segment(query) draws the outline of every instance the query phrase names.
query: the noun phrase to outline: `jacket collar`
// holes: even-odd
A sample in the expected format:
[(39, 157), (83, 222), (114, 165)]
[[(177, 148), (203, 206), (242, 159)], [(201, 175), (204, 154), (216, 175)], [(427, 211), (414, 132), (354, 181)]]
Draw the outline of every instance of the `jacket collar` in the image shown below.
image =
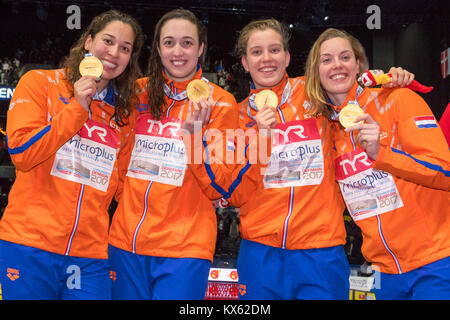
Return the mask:
[(174, 90), (176, 88), (178, 93), (182, 91), (186, 90), (187, 86), (189, 82), (195, 79), (201, 79), (202, 77), (202, 69), (200, 65), (199, 63), (197, 66), (197, 70), (193, 77), (192, 78), (182, 82), (178, 82), (171, 79), (166, 75), (165, 69), (164, 67), (162, 72), (165, 82), (170, 89), (171, 87), (172, 92), (175, 93)]
[(366, 101), (368, 96), (369, 96), (369, 91), (367, 88), (360, 86), (356, 81), (350, 90), (347, 94), (345, 101), (340, 105), (335, 105), (330, 101), (332, 100), (328, 99), (328, 104), (332, 107), (334, 111), (338, 114), (343, 107), (352, 102), (357, 101), (359, 105), (360, 104), (362, 104), (360, 102)]
[(250, 95), (256, 94), (257, 93), (263, 90), (271, 90), (277, 94), (278, 100), (280, 102), (282, 101), (282, 97), (284, 89), (289, 78), (288, 77), (287, 73), (286, 72), (284, 76), (282, 79), (279, 83), (274, 86), (270, 88), (266, 88), (256, 89), (253, 82), (251, 85), (250, 90)]

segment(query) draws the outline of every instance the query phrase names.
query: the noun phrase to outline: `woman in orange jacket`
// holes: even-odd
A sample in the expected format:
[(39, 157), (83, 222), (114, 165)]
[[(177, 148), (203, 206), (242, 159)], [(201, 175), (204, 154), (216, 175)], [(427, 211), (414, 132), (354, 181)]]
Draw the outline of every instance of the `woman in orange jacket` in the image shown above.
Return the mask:
[[(248, 161), (246, 165), (235, 171), (233, 183), (230, 188), (228, 198), (233, 205), (240, 208), (240, 230), (242, 237), (237, 266), (239, 275), (240, 299), (347, 299), (349, 287), (349, 268), (343, 248), (346, 235), (342, 215), (344, 205), (335, 182), (330, 154), (332, 142), (330, 134), (330, 124), (324, 116), (312, 117), (307, 116), (308, 104), (304, 88), (305, 77), (292, 78), (287, 75), (286, 69), (290, 61), (288, 46), (289, 38), (288, 30), (279, 22), (273, 19), (252, 21), (242, 29), (237, 44), (237, 49), (242, 58), (242, 63), (246, 71), (250, 73), (253, 81), (249, 97), (240, 103), (241, 125), (248, 137), (253, 133), (256, 138), (249, 138), (250, 145), (246, 150)], [(255, 106), (256, 95), (265, 89), (276, 93), (278, 101), (275, 106)], [(250, 161), (253, 152), (255, 143), (261, 151), (259, 161)], [(270, 159), (269, 165), (263, 161), (266, 148)], [(270, 133), (262, 131), (263, 127), (272, 128)], [(277, 141), (271, 142), (271, 135), (277, 135)], [(260, 168), (266, 169), (264, 174)]]
[[(240, 143), (246, 142), (245, 154), (247, 161), (233, 172), (233, 181), (225, 198), (240, 209), (240, 229), (242, 237), (238, 260), (239, 290), (241, 299), (348, 299), (349, 289), (349, 266), (343, 248), (346, 237), (343, 216), (344, 206), (334, 174), (332, 153), (333, 139), (333, 127), (325, 114), (309, 115), (310, 103), (305, 90), (305, 77), (292, 78), (287, 75), (286, 69), (290, 61), (288, 29), (275, 19), (253, 21), (243, 28), (237, 42), (237, 50), (246, 71), (250, 73), (253, 81), (249, 97), (239, 104), (241, 124), (245, 134)], [(258, 94), (268, 89), (276, 95), (278, 101), (275, 105), (263, 104), (258, 106)]]
[[(10, 104), (7, 120), (7, 130), (8, 149), (16, 169), (16, 176), (0, 226), (0, 281), (4, 299), (111, 299), (110, 268), (107, 249), (107, 239), (109, 224), (108, 208), (114, 195), (118, 196), (118, 187), (121, 168), (126, 168), (132, 145), (131, 136), (133, 124), (131, 105), (136, 99), (134, 85), (139, 73), (138, 58), (143, 41), (141, 28), (134, 18), (123, 13), (112, 10), (96, 16), (71, 50), (60, 70), (34, 70), (27, 73), (20, 79)], [(86, 53), (99, 58), (100, 64), (89, 65), (101, 71), (101, 77), (80, 74), (79, 66)]]
[(329, 112), (337, 120), (346, 108), (360, 108), (366, 113), (356, 118), (354, 123), (344, 130), (340, 123), (335, 121), (335, 162), (336, 178), (350, 214), (361, 229), (363, 237), (362, 253), (380, 274), (375, 284), (376, 299), (450, 299), (450, 222), (448, 209), (450, 205), (450, 153), (444, 137), (431, 110), (421, 97), (408, 88), (390, 89), (365, 89), (356, 81), (366, 60), (359, 41), (343, 30), (329, 29), (321, 34), (314, 44), (308, 56), (306, 89), (315, 113)]
[[(225, 139), (226, 129), (234, 129), (239, 127), (237, 105), (233, 96), (218, 86), (203, 78), (200, 63), (206, 45), (206, 31), (199, 19), (189, 10), (177, 9), (166, 13), (156, 25), (149, 63), (149, 76), (138, 81), (140, 90), (135, 143), (124, 186), (123, 195), (113, 218), (109, 238), (112, 267), (118, 276), (113, 285), (113, 299), (204, 299), (210, 267), (213, 259), (217, 229), (216, 216), (211, 200), (220, 198), (226, 193), (225, 189), (230, 183), (233, 163), (225, 164), (227, 150), (233, 156), (234, 145)], [(194, 80), (203, 82), (210, 94), (197, 102), (189, 100), (189, 86)]]

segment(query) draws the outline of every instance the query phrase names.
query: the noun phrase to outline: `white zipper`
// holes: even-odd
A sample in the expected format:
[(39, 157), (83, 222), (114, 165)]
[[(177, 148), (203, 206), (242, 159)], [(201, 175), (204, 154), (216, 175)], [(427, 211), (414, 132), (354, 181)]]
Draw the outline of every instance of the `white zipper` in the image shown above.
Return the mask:
[(80, 217), (81, 205), (84, 192), (85, 185), (81, 183), (81, 187), (78, 199), (76, 211), (76, 216), (74, 224), (70, 235), (69, 240), (66, 247), (65, 254), (65, 255), (69, 255), (73, 239), (74, 236), (77, 230), (79, 219)]
[(135, 253), (136, 253), (136, 241), (139, 230), (142, 224), (145, 219), (147, 213), (148, 207), (148, 195), (151, 187), (153, 183), (153, 181), (150, 181), (145, 193), (144, 206), (144, 210), (142, 214), (142, 216), (135, 230), (133, 238), (132, 248), (132, 252)]

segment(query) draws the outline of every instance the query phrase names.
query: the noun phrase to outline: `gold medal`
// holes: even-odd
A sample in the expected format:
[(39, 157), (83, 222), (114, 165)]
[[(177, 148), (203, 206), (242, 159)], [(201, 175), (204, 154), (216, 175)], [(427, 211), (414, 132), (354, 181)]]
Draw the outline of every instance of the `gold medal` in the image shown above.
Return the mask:
[(342, 126), (345, 128), (356, 125), (362, 123), (365, 121), (361, 121), (357, 123), (355, 123), (355, 119), (359, 116), (363, 114), (364, 114), (364, 112), (358, 105), (349, 103), (346, 106), (342, 108), (339, 114), (339, 120)]
[(188, 85), (186, 90), (189, 100), (193, 102), (197, 102), (201, 100), (202, 97), (208, 98), (210, 93), (209, 86), (204, 80), (196, 79), (191, 81), (190, 81)]
[(254, 99), (256, 107), (260, 109), (266, 104), (272, 107), (272, 108), (276, 108), (278, 105), (278, 98), (276, 94), (273, 91), (269, 90), (262, 90), (255, 95), (255, 99)]
[(79, 70), (81, 75), (83, 76), (88, 75), (93, 76), (97, 78), (100, 78), (103, 72), (103, 66), (102, 62), (96, 57), (91, 55), (89, 56), (85, 56), (85, 57), (81, 62), (79, 66)]

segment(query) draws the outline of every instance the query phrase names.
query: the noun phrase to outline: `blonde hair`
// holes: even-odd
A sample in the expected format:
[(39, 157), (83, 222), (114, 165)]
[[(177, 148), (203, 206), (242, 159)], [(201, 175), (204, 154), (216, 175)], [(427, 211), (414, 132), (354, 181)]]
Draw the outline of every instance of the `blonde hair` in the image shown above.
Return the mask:
[(321, 84), (319, 73), (319, 66), (320, 48), (323, 42), (335, 38), (342, 38), (348, 40), (351, 46), (353, 52), (356, 58), (359, 62), (359, 69), (358, 78), (360, 74), (368, 69), (368, 61), (363, 47), (359, 40), (343, 30), (328, 28), (322, 33), (314, 43), (308, 55), (305, 72), (306, 80), (306, 93), (311, 104), (311, 108), (308, 112), (310, 115), (317, 116), (321, 114), (329, 119), (332, 113), (331, 109), (328, 105), (328, 96)]
[(249, 23), (239, 32), (238, 37), (235, 48), (236, 53), (240, 57), (246, 56), (247, 50), (247, 44), (252, 32), (256, 30), (263, 31), (267, 29), (271, 29), (277, 32), (281, 36), (282, 40), (283, 48), (286, 52), (289, 51), (289, 47), (290, 33), (288, 28), (282, 23), (275, 19), (271, 18), (269, 19), (255, 20)]

